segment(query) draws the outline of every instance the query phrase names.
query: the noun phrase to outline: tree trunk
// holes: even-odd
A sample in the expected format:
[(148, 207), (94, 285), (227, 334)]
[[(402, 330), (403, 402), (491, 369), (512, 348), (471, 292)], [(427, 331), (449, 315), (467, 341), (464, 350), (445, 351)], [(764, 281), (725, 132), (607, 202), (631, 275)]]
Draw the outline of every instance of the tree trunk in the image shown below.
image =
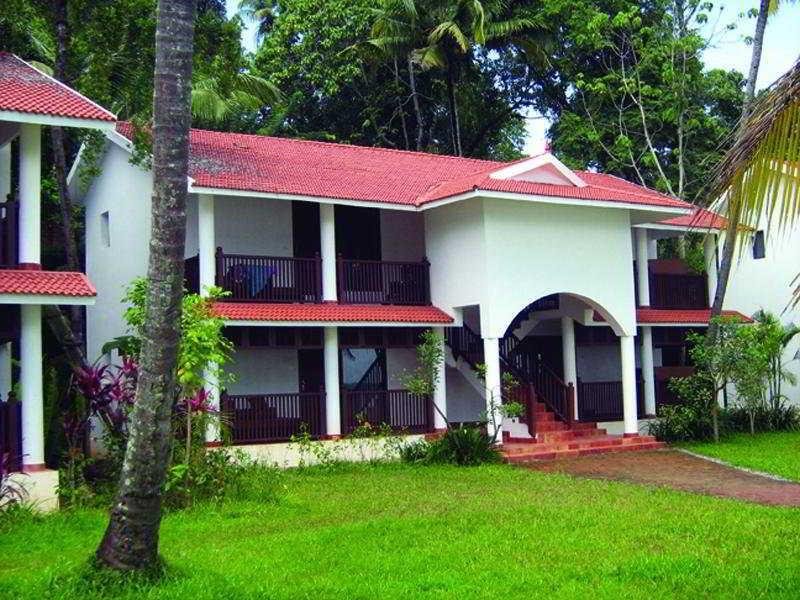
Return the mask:
[(750, 431), (751, 435), (756, 433), (755, 432), (755, 417), (754, 412), (750, 411), (749, 413)]
[(764, 38), (768, 15), (770, 0), (761, 0), (757, 19), (750, 65), (743, 104), (742, 125), (746, 120), (749, 113), (750, 106), (755, 95), (755, 88), (759, 71)]
[(409, 150), (410, 148), (408, 132), (406, 123), (405, 112), (403, 107), (403, 103), (400, 92), (402, 88), (400, 80), (397, 57), (395, 55), (393, 62), (397, 99), (398, 110), (401, 122), (401, 126), (404, 140), (404, 149)]
[(458, 156), (462, 156), (459, 118), (458, 120), (457, 102), (455, 92), (455, 78), (453, 64), (453, 60), (448, 60), (447, 75), (447, 86), (449, 110), (451, 134), (453, 149), (453, 153)]
[[(740, 211), (739, 206), (733, 206), (733, 212), (729, 203), (727, 217), (728, 221), (718, 275), (717, 287), (711, 313), (712, 318), (721, 314), (733, 261), (736, 243), (736, 235), (738, 230)], [(761, 0), (754, 39), (750, 66), (743, 104), (743, 110), (740, 122), (739, 131), (743, 131), (749, 114), (750, 107), (755, 95), (755, 87), (760, 65), (761, 56), (770, 0)], [(707, 334), (709, 338), (716, 337), (718, 327), (710, 325)]]
[(171, 416), (176, 390), (176, 367), (180, 333), (180, 318), (183, 278), (190, 116), (190, 106), (195, 0), (158, 0), (154, 89), (152, 226), (148, 270), (149, 285), (139, 373), (134, 405), (129, 422), (129, 437), (121, 474), (118, 493), (105, 534), (95, 555), (100, 563), (116, 570), (139, 570), (157, 566), (162, 487), (165, 480), (172, 441)]
[[(67, 164), (66, 137), (63, 127), (51, 127), (51, 141), (55, 176), (59, 199), (66, 268), (71, 271), (80, 271), (79, 253), (73, 225), (73, 207), (67, 185)], [(53, 74), (56, 79), (67, 85), (71, 84), (67, 71), (67, 65), (69, 53), (69, 35), (67, 11), (67, 0), (57, 0), (52, 3), (52, 11), (56, 46), (54, 70)], [(84, 326), (84, 313), (82, 307), (74, 306), (70, 308), (70, 318), (73, 337), (82, 347)]]
[(717, 401), (715, 396), (713, 400), (713, 405), (711, 413), (712, 417), (713, 439), (715, 443), (719, 443), (719, 420), (718, 416), (719, 414), (719, 410)]
[(424, 123), (420, 107), (419, 98), (416, 86), (416, 80), (411, 52), (407, 57), (409, 76), (409, 82), (413, 106), (414, 108), (417, 125), (416, 126), (416, 150), (420, 151), (422, 147), (423, 134), (424, 128)]

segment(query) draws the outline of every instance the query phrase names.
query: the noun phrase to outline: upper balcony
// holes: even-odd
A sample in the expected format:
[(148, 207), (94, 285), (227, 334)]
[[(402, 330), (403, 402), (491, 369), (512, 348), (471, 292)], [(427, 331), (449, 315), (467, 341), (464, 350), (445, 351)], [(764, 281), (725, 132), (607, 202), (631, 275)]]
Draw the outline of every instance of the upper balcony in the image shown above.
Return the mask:
[[(322, 261), (318, 255), (313, 258), (228, 254), (218, 247), (215, 258), (215, 281), (217, 285), (230, 293), (229, 300), (241, 302), (259, 302), (276, 303), (307, 302), (314, 303), (322, 301)], [(425, 260), (416, 262), (360, 260), (350, 260), (339, 257), (337, 261), (337, 296), (340, 303), (355, 304), (430, 305), (429, 264)], [(192, 292), (199, 289), (199, 258), (195, 256), (186, 260), (187, 285)]]
[[(667, 309), (704, 309), (709, 307), (707, 274), (692, 273), (688, 266), (682, 259), (650, 259), (648, 268), (650, 300), (649, 304), (650, 308)], [(640, 298), (637, 281), (637, 304), (642, 305)]]

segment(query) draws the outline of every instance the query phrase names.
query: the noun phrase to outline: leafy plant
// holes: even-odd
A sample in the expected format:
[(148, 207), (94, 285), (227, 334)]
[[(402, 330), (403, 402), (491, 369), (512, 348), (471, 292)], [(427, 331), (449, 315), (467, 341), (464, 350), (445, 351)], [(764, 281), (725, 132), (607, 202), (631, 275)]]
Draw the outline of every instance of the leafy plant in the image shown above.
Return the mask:
[(15, 475), (11, 468), (14, 463), (11, 453), (5, 452), (0, 455), (0, 511), (7, 510), (10, 506), (24, 503), (28, 496), (27, 491), (19, 479), (20, 474)]
[(451, 464), (462, 466), (471, 466), (499, 462), (501, 458), (500, 452), (495, 445), (495, 441), (480, 428), (461, 426), (462, 427), (448, 429), (443, 436), (430, 442), (422, 441), (410, 445), (402, 450), (400, 456), (403, 461), (412, 463)]
[[(442, 337), (431, 330), (425, 330), (420, 336), (420, 343), (416, 348), (416, 353), (418, 366), (413, 372), (405, 372), (400, 376), (401, 384), (412, 394), (432, 399), (438, 384), (438, 373), (444, 361), (444, 346)], [(433, 403), (434, 408), (445, 422), (446, 426), (449, 426), (446, 416), (437, 405)]]

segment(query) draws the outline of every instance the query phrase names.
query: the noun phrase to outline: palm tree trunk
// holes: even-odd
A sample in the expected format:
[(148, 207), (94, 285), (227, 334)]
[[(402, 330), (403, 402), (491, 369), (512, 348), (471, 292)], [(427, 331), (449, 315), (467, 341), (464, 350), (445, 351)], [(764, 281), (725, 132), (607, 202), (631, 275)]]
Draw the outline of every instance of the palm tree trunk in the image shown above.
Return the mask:
[[(728, 221), (720, 264), (714, 301), (711, 308), (711, 318), (721, 315), (726, 291), (733, 261), (738, 230), (739, 212), (738, 208), (729, 206), (728, 211)], [(750, 107), (755, 95), (755, 87), (760, 65), (763, 44), (770, 0), (761, 0), (754, 39), (750, 66), (743, 104), (743, 108), (739, 130), (741, 132), (747, 119)], [(708, 330), (708, 338), (715, 338), (717, 334), (717, 327), (711, 323)]]
[(742, 124), (746, 119), (749, 113), (750, 106), (755, 95), (755, 88), (759, 71), (764, 38), (768, 15), (770, 0), (761, 0), (756, 25), (756, 29), (753, 41), (753, 47), (751, 57), (751, 62), (749, 70), (743, 105)]
[[(66, 136), (63, 127), (51, 127), (51, 139), (55, 176), (59, 199), (66, 268), (72, 271), (80, 271), (78, 248), (73, 225), (73, 207), (67, 184)], [(52, 12), (56, 45), (55, 61), (53, 74), (56, 79), (68, 85), (67, 63), (69, 54), (69, 34), (67, 12), (67, 0), (57, 0), (52, 3)], [(72, 337), (82, 345), (84, 327), (83, 320), (83, 307), (73, 306), (70, 310)]]
[(401, 93), (402, 86), (401, 85), (397, 58), (395, 55), (393, 62), (397, 99), (398, 110), (401, 122), (401, 126), (404, 140), (404, 149), (409, 150), (410, 146), (405, 114)]
[(409, 82), (411, 93), (412, 101), (415, 113), (416, 123), (416, 150), (420, 151), (422, 147), (423, 134), (424, 128), (424, 123), (420, 107), (419, 98), (416, 86), (416, 79), (414, 70), (414, 66), (411, 53), (409, 53), (407, 58), (409, 77)]
[(172, 440), (171, 415), (176, 389), (176, 366), (180, 332), (179, 325), (183, 279), (190, 116), (190, 106), (195, 0), (158, 0), (154, 89), (152, 226), (148, 272), (149, 285), (138, 382), (134, 406), (129, 423), (129, 436), (117, 496), (105, 534), (95, 555), (100, 563), (116, 570), (141, 570), (157, 565), (162, 488), (166, 475)]
[(453, 153), (458, 156), (462, 155), (461, 147), (460, 130), (457, 108), (457, 104), (455, 92), (455, 79), (452, 59), (448, 60), (447, 75), (447, 86), (449, 110), (451, 135)]

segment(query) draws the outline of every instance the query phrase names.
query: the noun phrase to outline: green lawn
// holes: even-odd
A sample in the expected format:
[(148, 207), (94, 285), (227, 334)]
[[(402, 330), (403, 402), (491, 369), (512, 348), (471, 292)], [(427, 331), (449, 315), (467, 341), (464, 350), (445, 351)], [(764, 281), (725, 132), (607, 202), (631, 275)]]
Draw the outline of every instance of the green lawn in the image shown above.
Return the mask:
[[(334, 472), (314, 471), (286, 473), (284, 498), (274, 503), (230, 502), (217, 507), (203, 506), (166, 516), (162, 530), (162, 549), (169, 575), (157, 586), (115, 588), (114, 597), (143, 599), (358, 598), (647, 598), (797, 598), (800, 593), (800, 510), (770, 507), (610, 482), (580, 480), (505, 466), (470, 468), (390, 466), (346, 467)], [(94, 598), (110, 594), (78, 578), (103, 531), (106, 516), (96, 511), (82, 511), (20, 521), (0, 532), (0, 598)]]
[(684, 447), (694, 452), (720, 459), (735, 465), (774, 474), (789, 479), (800, 481), (800, 432), (776, 432), (778, 433), (737, 434), (726, 437), (718, 444), (711, 442), (684, 444)]

